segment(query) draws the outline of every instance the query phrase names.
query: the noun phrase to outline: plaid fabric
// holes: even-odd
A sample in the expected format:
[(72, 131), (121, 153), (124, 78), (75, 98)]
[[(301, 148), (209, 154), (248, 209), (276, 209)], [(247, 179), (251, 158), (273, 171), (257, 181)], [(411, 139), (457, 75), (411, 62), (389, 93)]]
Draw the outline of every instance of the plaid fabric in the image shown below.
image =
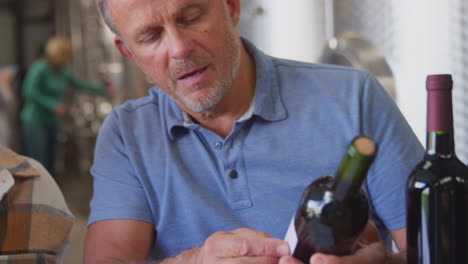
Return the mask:
[(9, 150), (0, 148), (0, 174), (9, 173), (13, 176), (15, 183), (0, 201), (0, 263), (16, 264), (37, 263), (55, 263), (60, 262), (61, 256), (73, 223), (73, 217), (68, 209), (62, 194), (54, 180), (41, 164), (34, 160), (17, 154)]

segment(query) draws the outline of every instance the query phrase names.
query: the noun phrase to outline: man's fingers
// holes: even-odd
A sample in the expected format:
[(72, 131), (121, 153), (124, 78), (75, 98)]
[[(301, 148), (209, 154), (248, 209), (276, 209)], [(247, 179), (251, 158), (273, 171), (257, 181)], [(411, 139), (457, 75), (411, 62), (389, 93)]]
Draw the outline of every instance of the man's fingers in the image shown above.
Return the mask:
[(341, 262), (344, 261), (339, 259), (341, 258), (332, 255), (328, 255), (320, 253), (317, 253), (313, 255), (310, 260), (310, 264), (343, 264), (348, 262)]
[(369, 220), (365, 228), (359, 238), (357, 242), (358, 249), (359, 248), (361, 248), (367, 245), (371, 244), (375, 242), (381, 241), (380, 235), (377, 228), (373, 222)]
[(384, 246), (380, 242), (376, 242), (360, 249), (353, 255), (341, 257), (319, 253), (313, 255), (310, 260), (310, 264), (353, 264), (357, 263), (364, 264), (385, 263), (388, 257), (388, 254)]
[(272, 238), (245, 237), (239, 237), (235, 236), (230, 240), (224, 240), (223, 242), (224, 252), (223, 256), (226, 257), (249, 256), (267, 256), (280, 257), (289, 254), (289, 247), (287, 243), (281, 240)]
[(239, 228), (235, 230), (230, 233), (235, 234), (247, 236), (255, 236), (264, 237), (266, 238), (271, 237), (268, 233), (260, 231), (247, 228)]
[(237, 258), (223, 259), (216, 263), (223, 264), (278, 264), (278, 258), (276, 257), (271, 257), (265, 256), (263, 257), (241, 257)]
[(208, 238), (205, 242), (203, 249), (205, 254), (216, 256), (223, 258), (247, 256), (265, 256), (280, 257), (289, 254), (289, 246), (285, 241), (278, 239), (267, 237), (259, 236), (254, 233), (240, 235), (233, 233), (219, 232), (221, 233), (216, 233)]
[(284, 256), (282, 257), (281, 257), (278, 263), (279, 264), (305, 264), (295, 258), (291, 256)]

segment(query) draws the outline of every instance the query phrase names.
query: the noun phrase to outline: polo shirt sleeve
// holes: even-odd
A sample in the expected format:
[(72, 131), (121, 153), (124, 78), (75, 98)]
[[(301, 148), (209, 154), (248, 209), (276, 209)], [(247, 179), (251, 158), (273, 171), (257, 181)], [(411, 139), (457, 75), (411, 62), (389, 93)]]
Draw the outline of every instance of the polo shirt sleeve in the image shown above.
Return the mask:
[(90, 206), (91, 210), (88, 225), (97, 221), (115, 219), (126, 219), (139, 220), (152, 223), (151, 211), (140, 180), (136, 174), (127, 153), (127, 147), (122, 135), (118, 117), (115, 112), (111, 112), (104, 122), (98, 136), (96, 145), (93, 165), (91, 171), (94, 178), (94, 191)]
[(420, 162), (424, 155), (424, 149), (394, 102), (374, 77), (368, 75), (364, 82), (362, 91), (361, 102), (362, 119), (361, 121), (363, 134), (370, 136), (375, 139), (378, 145), (378, 150), (376, 158), (369, 171), (366, 181), (366, 185), (369, 197), (375, 212), (389, 230), (394, 230), (402, 228), (406, 226), (406, 194), (408, 178), (413, 168)]

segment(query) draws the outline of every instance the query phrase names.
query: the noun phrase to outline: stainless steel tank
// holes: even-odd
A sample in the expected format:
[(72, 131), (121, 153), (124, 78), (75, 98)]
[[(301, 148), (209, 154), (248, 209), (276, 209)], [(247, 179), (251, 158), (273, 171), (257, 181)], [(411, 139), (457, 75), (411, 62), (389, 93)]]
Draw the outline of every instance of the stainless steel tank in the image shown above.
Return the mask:
[(397, 95), (394, 76), (390, 63), (394, 55), (393, 18), (393, 9), (390, 1), (382, 0), (325, 0), (325, 5), (327, 32), (327, 41), (324, 45), (323, 53), (319, 62), (348, 66), (369, 71), (376, 77), (396, 102)]

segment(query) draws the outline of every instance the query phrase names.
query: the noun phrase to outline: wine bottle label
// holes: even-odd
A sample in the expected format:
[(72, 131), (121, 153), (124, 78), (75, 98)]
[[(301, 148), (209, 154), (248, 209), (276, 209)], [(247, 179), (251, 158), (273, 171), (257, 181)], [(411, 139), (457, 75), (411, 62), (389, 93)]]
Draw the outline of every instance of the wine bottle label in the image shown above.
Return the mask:
[(285, 238), (284, 240), (288, 243), (291, 251), (291, 253), (293, 253), (296, 247), (298, 242), (298, 238), (295, 226), (295, 216), (293, 216), (290, 223), (289, 227), (286, 233)]

